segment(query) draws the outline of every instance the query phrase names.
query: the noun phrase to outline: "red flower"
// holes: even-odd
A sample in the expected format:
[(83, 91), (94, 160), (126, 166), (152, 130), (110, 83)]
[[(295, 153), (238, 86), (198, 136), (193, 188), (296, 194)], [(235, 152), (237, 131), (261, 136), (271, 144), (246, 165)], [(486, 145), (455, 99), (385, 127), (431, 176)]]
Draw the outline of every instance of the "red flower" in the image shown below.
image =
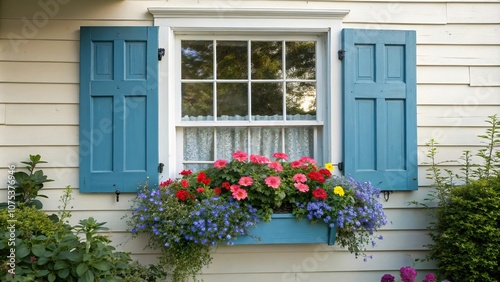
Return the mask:
[(192, 171), (190, 170), (182, 170), (180, 173), (180, 175), (191, 175), (192, 173)]
[(176, 192), (176, 196), (179, 200), (184, 201), (189, 197), (189, 192), (185, 190), (180, 190)]
[(206, 177), (206, 176), (205, 172), (201, 171), (198, 175), (197, 178), (197, 182), (199, 183), (203, 183), (203, 181)]
[(206, 185), (210, 184), (211, 180), (210, 178), (206, 178), (202, 180), (201, 183), (204, 183), (202, 184)]
[(315, 189), (312, 193), (312, 194), (316, 199), (321, 200), (325, 200), (327, 198), (327, 194), (322, 188), (319, 188)]
[(314, 171), (308, 173), (308, 177), (312, 180), (319, 181), (317, 182), (323, 183), (325, 181), (325, 177), (321, 173)]
[(323, 168), (319, 170), (319, 174), (320, 172), (323, 176), (324, 175), (325, 178), (330, 178), (331, 176), (331, 172), (327, 169), (325, 168)]
[(170, 177), (169, 179), (161, 182), (159, 186), (162, 188), (164, 188), (168, 186), (174, 182)]
[(232, 185), (228, 182), (223, 182), (221, 186), (227, 190), (229, 190), (231, 186)]
[(205, 191), (204, 188), (200, 187), (199, 187), (195, 190), (199, 193), (203, 193)]
[(181, 181), (181, 185), (184, 189), (185, 188), (189, 187), (189, 184), (187, 180), (183, 179)]
[(220, 195), (222, 193), (222, 189), (220, 187), (216, 187), (215, 189), (214, 187), (214, 191), (215, 195)]

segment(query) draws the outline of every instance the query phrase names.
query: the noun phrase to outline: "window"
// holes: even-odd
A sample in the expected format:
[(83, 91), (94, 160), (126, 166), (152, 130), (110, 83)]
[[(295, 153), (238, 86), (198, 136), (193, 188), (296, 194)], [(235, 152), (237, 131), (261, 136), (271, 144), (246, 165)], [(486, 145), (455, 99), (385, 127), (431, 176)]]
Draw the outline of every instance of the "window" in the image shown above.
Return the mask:
[(314, 35), (287, 36), (251, 35), (243, 37), (229, 36), (205, 36), (201, 35), (177, 36), (176, 53), (180, 71), (176, 96), (180, 104), (178, 108), (176, 122), (178, 146), (178, 151), (182, 153), (182, 169), (196, 170), (212, 164), (215, 159), (231, 159), (231, 153), (238, 150), (270, 157), (275, 152), (286, 152), (293, 159), (303, 156), (318, 157), (318, 148), (321, 148), (323, 127), (324, 103), (318, 107), (318, 101), (323, 101), (325, 94), (323, 68), (321, 64), (324, 59), (323, 49), (324, 41), (319, 33)]

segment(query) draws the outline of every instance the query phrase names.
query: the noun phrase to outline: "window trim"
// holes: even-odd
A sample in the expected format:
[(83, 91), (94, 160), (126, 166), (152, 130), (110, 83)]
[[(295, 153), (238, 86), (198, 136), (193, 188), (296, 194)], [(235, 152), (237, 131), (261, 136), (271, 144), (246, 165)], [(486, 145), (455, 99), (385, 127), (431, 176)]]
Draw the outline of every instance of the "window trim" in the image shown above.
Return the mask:
[(176, 111), (171, 109), (175, 109), (177, 101), (175, 96), (176, 84), (176, 54), (175, 50), (176, 36), (182, 34), (220, 33), (233, 34), (272, 33), (305, 34), (320, 33), (325, 34), (325, 76), (326, 86), (324, 100), (317, 103), (326, 103), (327, 110), (321, 118), (326, 122), (323, 132), (322, 148), (318, 148), (324, 161), (335, 163), (341, 162), (342, 156), (342, 144), (341, 140), (342, 128), (341, 119), (342, 115), (341, 90), (341, 64), (334, 55), (339, 48), (342, 25), (342, 20), (350, 11), (345, 9), (269, 9), (245, 8), (241, 9), (212, 7), (202, 8), (186, 8), (152, 7), (148, 11), (154, 16), (154, 25), (160, 26), (159, 43), (160, 48), (165, 48), (165, 56), (159, 68), (159, 135), (159, 144), (166, 144), (159, 147), (159, 160), (166, 165), (164, 172), (160, 175), (160, 179), (166, 179), (177, 175), (176, 161), (178, 157), (176, 131)]

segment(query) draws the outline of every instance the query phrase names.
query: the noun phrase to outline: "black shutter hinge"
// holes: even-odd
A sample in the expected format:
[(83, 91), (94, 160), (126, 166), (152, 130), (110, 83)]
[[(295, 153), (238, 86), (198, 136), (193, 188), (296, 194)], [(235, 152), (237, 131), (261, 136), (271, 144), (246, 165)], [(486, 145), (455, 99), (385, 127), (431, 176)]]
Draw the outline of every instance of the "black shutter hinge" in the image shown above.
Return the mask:
[(158, 60), (161, 61), (163, 56), (165, 55), (165, 49), (163, 48), (158, 48)]
[(163, 172), (164, 164), (163, 163), (159, 163), (158, 168), (158, 172), (161, 173)]
[(339, 171), (343, 171), (344, 167), (344, 166), (343, 162), (339, 162), (337, 165), (337, 166), (339, 170)]
[(346, 51), (342, 49), (338, 51), (338, 59), (342, 61), (343, 60), (345, 56), (345, 53)]

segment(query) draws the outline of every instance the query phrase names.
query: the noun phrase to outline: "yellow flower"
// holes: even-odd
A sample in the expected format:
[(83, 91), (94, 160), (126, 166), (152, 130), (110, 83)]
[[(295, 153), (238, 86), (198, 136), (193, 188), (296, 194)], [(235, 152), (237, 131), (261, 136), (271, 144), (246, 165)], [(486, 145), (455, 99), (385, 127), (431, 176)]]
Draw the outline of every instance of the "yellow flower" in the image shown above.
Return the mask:
[(344, 194), (344, 190), (341, 186), (338, 186), (334, 187), (334, 194), (336, 194), (340, 196), (344, 196), (345, 192)]
[(325, 166), (325, 168), (331, 172), (332, 170), (333, 172), (334, 167), (332, 163), (326, 163)]

